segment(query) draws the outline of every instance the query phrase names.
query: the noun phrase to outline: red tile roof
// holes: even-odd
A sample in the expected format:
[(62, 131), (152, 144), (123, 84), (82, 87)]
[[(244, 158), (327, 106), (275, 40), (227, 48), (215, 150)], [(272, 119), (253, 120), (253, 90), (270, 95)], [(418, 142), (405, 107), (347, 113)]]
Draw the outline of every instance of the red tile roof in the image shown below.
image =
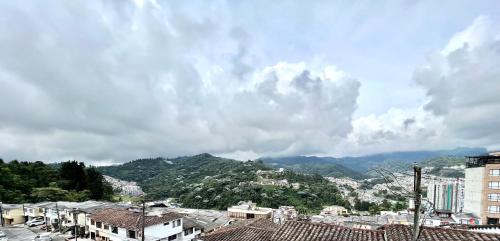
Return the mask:
[[(254, 222), (240, 226), (224, 228), (201, 238), (204, 241), (411, 241), (411, 226), (401, 225), (387, 225), (378, 230), (357, 229), (329, 224), (290, 221), (276, 229), (274, 224), (270, 224), (269, 220)], [(419, 241), (500, 241), (500, 235), (496, 234), (488, 234), (448, 228), (435, 228), (425, 227), (422, 231)]]
[[(142, 213), (140, 213), (128, 210), (112, 209), (104, 209), (96, 212), (89, 217), (97, 222), (101, 222), (107, 224), (115, 226), (132, 230), (139, 230), (142, 225)], [(145, 216), (145, 227), (150, 226), (171, 221), (182, 218), (182, 216), (178, 214), (174, 213), (168, 213), (158, 216)]]
[[(496, 234), (491, 234), (468, 231), (449, 228), (437, 228), (425, 227), (422, 231), (420, 236), (419, 241), (500, 241), (500, 235)], [(387, 241), (412, 241), (412, 230), (411, 226), (399, 225), (388, 225), (384, 227), (386, 233)]]
[(336, 225), (317, 223), (289, 221), (276, 231), (272, 237), (271, 241), (384, 241), (384, 231), (378, 230), (355, 229)]
[(244, 225), (238, 225), (225, 228), (219, 230), (202, 237), (200, 238), (204, 241), (270, 241), (273, 234), (277, 228), (277, 226), (269, 220), (265, 219), (258, 219), (250, 222), (245, 222)]

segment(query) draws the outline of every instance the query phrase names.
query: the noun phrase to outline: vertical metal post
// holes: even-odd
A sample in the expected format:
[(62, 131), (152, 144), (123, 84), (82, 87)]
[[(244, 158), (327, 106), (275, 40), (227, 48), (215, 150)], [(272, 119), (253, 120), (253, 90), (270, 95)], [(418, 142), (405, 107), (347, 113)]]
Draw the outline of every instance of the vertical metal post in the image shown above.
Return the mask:
[(75, 236), (75, 241), (77, 241), (78, 236), (77, 231), (77, 214), (76, 209), (73, 209), (74, 213), (73, 211), (74, 226)]
[(421, 202), (421, 169), (418, 165), (414, 165), (414, 191), (415, 197), (414, 195), (415, 210), (414, 214), (413, 231), (413, 241), (417, 241), (419, 237), (420, 229), (419, 218), (420, 214)]
[(24, 203), (22, 204), (23, 216), (23, 224), (26, 223), (27, 219), (26, 221), (26, 216)]
[(3, 213), (2, 204), (4, 203), (0, 202), (0, 222), (2, 227), (4, 227)]
[(61, 232), (61, 222), (60, 215), (57, 202), (56, 203), (56, 209), (58, 221), (57, 223), (58, 225), (58, 232)]
[(145, 200), (142, 200), (142, 222), (141, 227), (142, 225), (141, 232), (141, 240), (144, 241), (145, 241), (145, 236), (144, 232), (145, 226)]

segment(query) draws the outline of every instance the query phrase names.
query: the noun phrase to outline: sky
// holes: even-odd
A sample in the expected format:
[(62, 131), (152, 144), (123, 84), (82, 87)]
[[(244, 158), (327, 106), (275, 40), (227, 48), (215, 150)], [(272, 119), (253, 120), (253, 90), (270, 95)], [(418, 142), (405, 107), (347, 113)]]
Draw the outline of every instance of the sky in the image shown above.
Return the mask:
[(377, 1), (159, 1), (149, 0), (97, 1), (49, 1), (0, 1), (0, 155), (5, 160), (39, 160), (50, 162), (72, 159), (84, 160), (97, 165), (123, 162), (146, 157), (173, 157), (207, 152), (216, 155), (244, 160), (265, 156), (303, 155), (340, 156), (395, 151), (444, 149), (466, 146), (500, 150), (500, 27), (500, 1), (425, 0)]

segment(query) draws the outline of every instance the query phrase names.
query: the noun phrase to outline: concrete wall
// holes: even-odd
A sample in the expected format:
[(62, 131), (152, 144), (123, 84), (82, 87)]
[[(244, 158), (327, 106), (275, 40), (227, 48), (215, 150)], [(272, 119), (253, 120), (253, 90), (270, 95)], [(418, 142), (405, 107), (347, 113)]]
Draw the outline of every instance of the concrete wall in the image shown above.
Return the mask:
[(155, 225), (146, 227), (145, 230), (145, 236), (149, 238), (149, 237), (162, 238), (166, 238), (172, 235), (177, 234), (178, 234), (178, 239), (176, 240), (180, 240), (181, 236), (181, 232), (183, 232), (182, 223), (182, 219), (180, 219), (181, 221), (181, 225), (174, 228), (173, 225), (174, 221), (170, 221), (168, 225), (160, 224)]
[(4, 224), (9, 225), (20, 224), (24, 223), (24, 219), (22, 207), (18, 209), (14, 209), (6, 210), (8, 209), (3, 210), (3, 212)]
[(479, 217), (481, 216), (482, 204), (483, 191), (484, 167), (478, 167), (474, 168), (465, 168), (465, 180), (464, 203), (464, 212), (468, 213), (472, 213)]

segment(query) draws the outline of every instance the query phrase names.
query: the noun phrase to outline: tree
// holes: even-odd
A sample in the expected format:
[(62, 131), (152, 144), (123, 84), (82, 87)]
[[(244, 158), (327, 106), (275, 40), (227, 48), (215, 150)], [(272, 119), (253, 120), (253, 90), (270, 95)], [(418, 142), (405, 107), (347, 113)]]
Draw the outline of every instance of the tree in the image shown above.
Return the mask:
[(60, 179), (59, 184), (60, 187), (66, 190), (71, 190), (82, 191), (87, 189), (87, 180), (85, 170), (85, 166), (83, 162), (78, 163), (77, 161), (70, 161), (62, 163), (59, 171), (59, 175)]
[(61, 200), (65, 201), (67, 196), (70, 193), (66, 190), (64, 190), (60, 188), (52, 187), (44, 187), (40, 188), (34, 188), (31, 195), (32, 196), (32, 200), (36, 202), (49, 201), (61, 201)]
[(101, 173), (97, 171), (98, 170), (94, 167), (90, 167), (86, 169), (86, 173), (88, 189), (90, 192), (90, 198), (96, 200), (102, 200), (100, 199), (110, 200), (112, 199), (113, 191), (112, 186), (108, 183), (106, 181)]

